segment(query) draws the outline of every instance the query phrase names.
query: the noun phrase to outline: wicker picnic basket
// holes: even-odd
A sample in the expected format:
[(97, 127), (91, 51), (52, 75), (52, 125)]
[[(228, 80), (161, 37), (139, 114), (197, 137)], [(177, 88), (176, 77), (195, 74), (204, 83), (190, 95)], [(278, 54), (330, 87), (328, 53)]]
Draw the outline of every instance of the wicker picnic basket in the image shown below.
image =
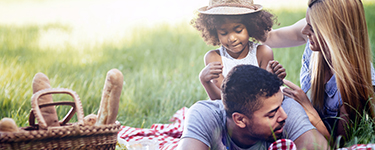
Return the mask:
[[(58, 88), (52, 88), (48, 89), (44, 89), (32, 95), (32, 109), (29, 118), (29, 127), (21, 127), (19, 132), (0, 132), (0, 149), (41, 149), (111, 149), (115, 149), (117, 140), (117, 134), (120, 129), (121, 124), (117, 121), (113, 124), (101, 125), (85, 126), (83, 122), (84, 115), (82, 105), (79, 97), (73, 90)], [(72, 107), (66, 116), (59, 122), (61, 126), (55, 127), (48, 127), (41, 113), (40, 108), (55, 105), (70, 105)], [(38, 104), (38, 98), (47, 94), (67, 94), (73, 97), (74, 102), (68, 101), (55, 102), (41, 105)], [(78, 122), (74, 123), (68, 123), (76, 112)], [(38, 122), (38, 124), (35, 124), (35, 117)]]

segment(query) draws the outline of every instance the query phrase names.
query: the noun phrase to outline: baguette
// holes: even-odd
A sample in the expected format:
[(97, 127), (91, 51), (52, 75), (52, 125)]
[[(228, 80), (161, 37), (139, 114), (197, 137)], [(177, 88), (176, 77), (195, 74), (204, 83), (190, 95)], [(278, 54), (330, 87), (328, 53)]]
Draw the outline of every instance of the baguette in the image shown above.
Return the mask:
[[(58, 121), (58, 117), (56, 111), (55, 106), (50, 106), (46, 107), (40, 108), (40, 110), (45, 121), (48, 127), (49, 126), (60, 126), (59, 122)], [(41, 73), (38, 73), (34, 76), (32, 84), (33, 94), (34, 94), (39, 91), (44, 89), (51, 88), (50, 83), (48, 78), (45, 74)], [(38, 99), (38, 103), (39, 105), (53, 102), (52, 95), (50, 94), (42, 96)]]
[(95, 125), (96, 122), (98, 117), (96, 117), (98, 116), (94, 114), (90, 114), (88, 115), (85, 117), (84, 117), (83, 121), (85, 126), (91, 126)]
[(101, 101), (99, 110), (98, 111), (98, 119), (96, 123), (96, 125), (100, 125), (111, 124), (115, 123), (118, 111), (120, 98), (123, 85), (123, 77), (122, 72), (116, 69), (111, 69), (111, 70), (107, 72), (107, 74), (104, 87), (102, 93)]
[(12, 118), (4, 118), (0, 120), (0, 131), (7, 132), (18, 132), (19, 130), (19, 129), (15, 122)]

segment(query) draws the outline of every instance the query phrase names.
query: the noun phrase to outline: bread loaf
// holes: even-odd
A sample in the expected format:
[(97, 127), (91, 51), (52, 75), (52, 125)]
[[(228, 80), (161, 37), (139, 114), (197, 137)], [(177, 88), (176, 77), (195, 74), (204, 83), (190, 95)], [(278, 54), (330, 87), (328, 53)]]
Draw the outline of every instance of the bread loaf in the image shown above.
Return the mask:
[(19, 129), (16, 124), (14, 120), (11, 118), (2, 118), (4, 119), (0, 120), (0, 131), (7, 132), (18, 132), (19, 130)]
[(112, 124), (115, 123), (118, 111), (120, 98), (123, 85), (123, 77), (122, 72), (116, 69), (111, 69), (111, 70), (107, 72), (107, 74), (104, 87), (102, 92), (102, 96), (99, 110), (98, 111), (98, 119), (96, 123), (96, 125)]
[(85, 126), (92, 126), (96, 124), (98, 116), (97, 118), (97, 115), (93, 114), (89, 114), (91, 115), (86, 115), (88, 116), (84, 117), (83, 121)]
[[(55, 106), (47, 106), (49, 107), (44, 107), (40, 109), (40, 110), (47, 125), (48, 126), (60, 126), (59, 122), (58, 121), (58, 117), (56, 111)], [(42, 73), (38, 73), (34, 76), (32, 84), (33, 94), (39, 91), (44, 89), (51, 88), (50, 83), (48, 77), (44, 74)], [(50, 94), (42, 96), (38, 99), (38, 103), (39, 105), (53, 102), (52, 95)]]

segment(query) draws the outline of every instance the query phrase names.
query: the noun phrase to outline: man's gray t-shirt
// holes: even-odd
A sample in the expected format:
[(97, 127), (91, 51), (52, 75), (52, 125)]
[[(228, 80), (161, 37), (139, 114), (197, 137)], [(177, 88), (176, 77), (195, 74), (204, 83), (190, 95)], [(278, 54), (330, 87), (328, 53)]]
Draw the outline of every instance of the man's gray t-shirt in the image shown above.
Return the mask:
[[(191, 138), (196, 139), (202, 142), (208, 146), (212, 150), (235, 149), (242, 150), (241, 148), (237, 147), (231, 139), (227, 134), (226, 127), (226, 115), (223, 104), (221, 100), (207, 100), (203, 101), (200, 101), (191, 106), (188, 111), (186, 115), (186, 120), (185, 120), (183, 133), (181, 138)], [(282, 103), (282, 107), (288, 116), (286, 120), (283, 133), (282, 138), (290, 139), (294, 141), (301, 135), (307, 131), (315, 128), (310, 122), (308, 117), (300, 104), (294, 100), (286, 96)], [(259, 141), (258, 143), (249, 148), (249, 150), (267, 149), (271, 143), (264, 141)]]

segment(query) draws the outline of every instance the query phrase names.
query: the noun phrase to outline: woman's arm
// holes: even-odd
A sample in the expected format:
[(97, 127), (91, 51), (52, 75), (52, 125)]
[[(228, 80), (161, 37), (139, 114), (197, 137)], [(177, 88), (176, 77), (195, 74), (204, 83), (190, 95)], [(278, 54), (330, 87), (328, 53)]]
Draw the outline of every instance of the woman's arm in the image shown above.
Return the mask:
[(305, 17), (294, 24), (290, 26), (283, 27), (278, 29), (272, 30), (269, 32), (266, 41), (262, 41), (261, 40), (262, 44), (266, 44), (272, 48), (276, 48), (291, 47), (298, 46), (306, 43), (307, 41), (307, 36), (302, 34), (301, 32), (302, 28), (306, 25), (306, 22)]
[(211, 100), (221, 99), (221, 87), (220, 87), (223, 80), (222, 71), (221, 57), (220, 56), (217, 52), (216, 50), (213, 50), (206, 53), (204, 60), (206, 66), (202, 70), (199, 75), (199, 78), (208, 95)]
[(301, 104), (305, 111), (308, 116), (311, 123), (313, 125), (317, 128), (318, 131), (328, 139), (330, 139), (330, 134), (327, 129), (325, 125), (321, 119), (319, 115), (315, 109), (312, 105), (307, 96), (303, 91), (303, 90), (296, 85), (289, 81), (285, 79), (283, 81), (285, 85), (289, 87), (290, 88), (285, 88), (283, 89), (283, 93), (287, 96), (294, 99), (295, 100), (299, 103)]
[(339, 118), (340, 118), (338, 122), (337, 129), (337, 135), (342, 135), (344, 138), (344, 140), (349, 138), (348, 137), (348, 136), (345, 130), (346, 129), (348, 129), (348, 119), (349, 121), (348, 115), (345, 109), (345, 108), (343, 104), (340, 108), (340, 113)]

